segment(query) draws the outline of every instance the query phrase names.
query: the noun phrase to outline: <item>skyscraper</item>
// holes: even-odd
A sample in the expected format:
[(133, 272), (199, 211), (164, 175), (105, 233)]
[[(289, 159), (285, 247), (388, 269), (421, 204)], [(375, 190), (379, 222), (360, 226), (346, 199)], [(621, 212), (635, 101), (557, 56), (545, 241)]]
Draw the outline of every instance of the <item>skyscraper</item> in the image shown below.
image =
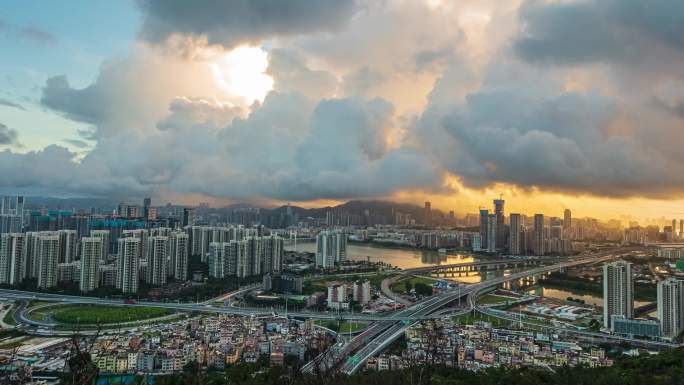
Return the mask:
[(488, 227), (489, 214), (488, 210), (484, 209), (480, 209), (479, 230), (481, 247), (486, 250), (488, 246), (488, 241), (487, 237)]
[(523, 253), (522, 246), (523, 243), (522, 238), (522, 228), (521, 215), (517, 213), (510, 213), (510, 224), (509, 247), (509, 253), (512, 255), (520, 255)]
[(148, 238), (148, 250), (146, 277), (146, 283), (158, 286), (165, 285), (167, 276), (167, 265), (166, 267), (168, 252), (168, 237), (164, 236), (153, 236)]
[(118, 243), (117, 272), (117, 281), (116, 288), (125, 293), (134, 293), (138, 291), (139, 277), (139, 259), (141, 246), (141, 242), (139, 238), (129, 237), (119, 238)]
[(569, 230), (572, 226), (572, 217), (571, 210), (569, 209), (565, 209), (564, 212), (563, 229), (565, 230)]
[(502, 199), (496, 199), (493, 201), (494, 205), (496, 228), (496, 240), (495, 244), (497, 250), (503, 250), (505, 246), (506, 235), (505, 232), (504, 211), (504, 207), (505, 201)]
[(489, 214), (487, 221), (487, 252), (493, 253), (497, 251), (498, 228), (497, 223), (497, 214)]
[(143, 203), (143, 217), (146, 219), (150, 219), (149, 216), (149, 211), (151, 204), (151, 198), (147, 197), (148, 198), (144, 198)]
[(184, 208), (183, 211), (181, 223), (182, 223), (182, 226), (193, 226), (195, 222), (195, 216), (194, 209), (190, 208)]
[(99, 264), (102, 259), (103, 245), (102, 239), (97, 237), (85, 237), (81, 239), (81, 254), (80, 267), (81, 265), (79, 287), (82, 292), (88, 292), (94, 290), (98, 287), (99, 281), (98, 272)]
[(24, 226), (24, 211), (25, 201), (23, 196), (17, 196), (16, 199), (16, 206), (15, 211), (17, 216), (19, 216), (20, 226), (22, 230)]
[(623, 261), (617, 261), (612, 263), (608, 263), (603, 266), (603, 308), (604, 326), (607, 328), (612, 328), (612, 316), (617, 315), (629, 319), (633, 318), (633, 283), (630, 263)]
[(678, 280), (674, 278), (668, 278), (659, 282), (657, 288), (658, 316), (661, 327), (661, 332), (664, 337), (671, 338), (677, 337), (684, 329), (684, 281)]
[(545, 254), (545, 247), (544, 240), (545, 242), (544, 231), (544, 214), (535, 214), (534, 218), (533, 239), (533, 248), (534, 254), (540, 256)]
[(431, 202), (427, 201), (426, 201), (424, 205), (424, 222), (426, 226), (431, 226), (432, 224), (431, 206)]

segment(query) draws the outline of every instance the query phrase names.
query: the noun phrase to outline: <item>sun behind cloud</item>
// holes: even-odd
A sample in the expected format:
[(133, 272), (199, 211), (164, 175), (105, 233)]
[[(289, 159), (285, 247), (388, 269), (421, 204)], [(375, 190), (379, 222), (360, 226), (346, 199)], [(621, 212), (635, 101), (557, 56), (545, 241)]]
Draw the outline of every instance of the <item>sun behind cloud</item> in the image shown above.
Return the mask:
[(245, 46), (241, 46), (232, 50), (214, 62), (210, 64), (217, 85), (231, 96), (236, 96), (242, 98), (247, 105), (251, 104), (255, 101), (262, 101), (271, 89), (272, 91), (274, 82), (273, 78), (266, 73), (269, 63), (268, 52), (259, 47)]

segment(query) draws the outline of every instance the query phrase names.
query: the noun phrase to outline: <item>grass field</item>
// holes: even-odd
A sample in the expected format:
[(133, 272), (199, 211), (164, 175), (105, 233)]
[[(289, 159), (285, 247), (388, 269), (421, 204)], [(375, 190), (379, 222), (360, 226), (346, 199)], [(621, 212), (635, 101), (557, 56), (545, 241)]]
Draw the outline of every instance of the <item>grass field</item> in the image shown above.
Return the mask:
[(478, 298), (477, 303), (480, 304), (487, 305), (485, 304), (505, 303), (509, 301), (515, 301), (515, 299), (514, 298), (499, 296), (491, 294), (487, 294), (489, 295), (485, 295)]
[(69, 324), (109, 324), (144, 320), (169, 315), (174, 313), (172, 310), (159, 308), (133, 307), (115, 307), (95, 305), (67, 305), (53, 309), (50, 315), (52, 319), (60, 323)]

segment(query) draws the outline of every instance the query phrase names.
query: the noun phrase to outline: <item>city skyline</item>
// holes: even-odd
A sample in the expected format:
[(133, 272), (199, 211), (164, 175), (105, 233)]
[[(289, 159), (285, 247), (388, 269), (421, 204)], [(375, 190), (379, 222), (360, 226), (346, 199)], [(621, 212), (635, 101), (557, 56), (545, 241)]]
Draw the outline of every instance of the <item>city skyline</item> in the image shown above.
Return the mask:
[[(181, 2), (131, 1), (99, 6), (73, 0), (74, 8), (34, 1), (9, 1), (0, 20), (0, 40), (10, 53), (0, 69), (0, 191), (27, 195), (111, 197), (113, 191), (120, 195), (183, 203), (210, 202), (217, 205), (248, 201), (275, 204), (291, 202), (306, 206), (338, 203), (352, 199), (388, 199), (403, 202), (431, 201), (436, 209), (474, 212), (483, 196), (505, 195), (516, 212), (573, 210), (577, 215), (605, 218), (626, 214), (641, 218), (667, 216), (679, 210), (684, 183), (678, 171), (684, 163), (680, 154), (684, 76), (678, 63), (682, 58), (679, 12), (669, 12), (670, 1), (658, 1), (642, 13), (637, 3), (498, 1), (468, 1), (455, 4), (444, 1), (387, 2), (342, 0), (321, 2), (315, 8), (299, 1), (273, 8), (215, 2), (186, 6)], [(576, 17), (566, 28), (553, 21)], [(575, 32), (572, 25), (592, 26)]]

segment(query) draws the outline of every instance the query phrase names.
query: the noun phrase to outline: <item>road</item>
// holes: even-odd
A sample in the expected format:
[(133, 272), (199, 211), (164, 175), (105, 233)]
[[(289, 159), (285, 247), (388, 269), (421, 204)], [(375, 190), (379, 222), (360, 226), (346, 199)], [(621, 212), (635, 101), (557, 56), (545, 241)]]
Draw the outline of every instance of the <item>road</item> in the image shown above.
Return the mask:
[(386, 278), (381, 282), (381, 291), (384, 295), (393, 300), (397, 302), (407, 306), (412, 304), (412, 302), (404, 298), (400, 295), (396, 293), (391, 290), (391, 286), (399, 279), (403, 278), (405, 275), (399, 275)]
[(205, 305), (214, 303), (215, 302), (223, 302), (231, 298), (248, 292), (254, 290), (261, 288), (262, 284), (253, 284), (237, 290), (232, 292), (229, 292), (219, 296), (203, 302), (201, 304)]

